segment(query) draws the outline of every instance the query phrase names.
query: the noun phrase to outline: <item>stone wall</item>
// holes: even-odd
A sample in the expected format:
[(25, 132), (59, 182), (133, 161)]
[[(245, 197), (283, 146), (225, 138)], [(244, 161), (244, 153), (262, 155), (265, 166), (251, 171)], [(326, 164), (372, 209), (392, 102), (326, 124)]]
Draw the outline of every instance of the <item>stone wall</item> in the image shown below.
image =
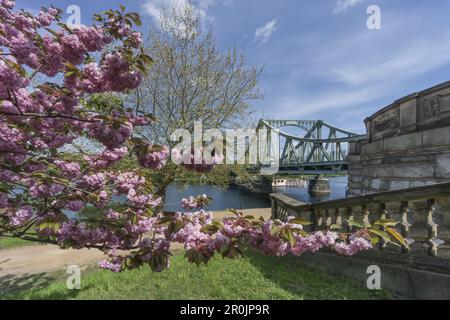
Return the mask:
[(384, 108), (365, 120), (368, 137), (367, 141), (350, 144), (349, 167), (349, 195), (358, 195), (425, 185), (439, 182), (450, 181), (450, 81), (405, 97)]

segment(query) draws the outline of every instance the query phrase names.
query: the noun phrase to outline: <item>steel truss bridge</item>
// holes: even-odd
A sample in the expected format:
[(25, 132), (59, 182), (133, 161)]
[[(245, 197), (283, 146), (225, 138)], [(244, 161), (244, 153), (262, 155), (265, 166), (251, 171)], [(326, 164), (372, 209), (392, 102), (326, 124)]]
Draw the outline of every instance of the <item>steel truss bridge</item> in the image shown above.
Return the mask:
[(258, 129), (266, 129), (268, 133), (268, 139), (279, 139), (278, 143), (275, 141), (269, 141), (269, 145), (273, 148), (268, 147), (269, 158), (275, 154), (274, 149), (279, 148), (279, 173), (296, 174), (345, 173), (348, 168), (348, 164), (346, 160), (350, 142), (354, 142), (365, 140), (367, 136), (354, 133), (332, 126), (321, 120), (267, 120), (261, 119), (258, 125)]

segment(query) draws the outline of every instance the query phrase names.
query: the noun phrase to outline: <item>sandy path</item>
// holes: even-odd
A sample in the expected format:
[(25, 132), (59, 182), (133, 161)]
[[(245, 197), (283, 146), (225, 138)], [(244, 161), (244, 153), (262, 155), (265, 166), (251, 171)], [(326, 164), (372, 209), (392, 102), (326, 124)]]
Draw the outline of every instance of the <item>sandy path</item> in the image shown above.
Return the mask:
[(103, 254), (102, 252), (95, 250), (81, 249), (83, 250), (61, 250), (58, 246), (52, 245), (46, 245), (42, 246), (30, 246), (8, 249), (4, 249), (0, 250), (0, 277), (8, 275), (20, 276), (60, 270), (71, 265), (76, 265), (81, 266), (94, 263), (102, 258)]
[[(103, 253), (97, 250), (90, 250), (86, 249), (78, 250), (62, 250), (58, 247), (54, 245), (45, 245), (41, 246), (30, 246), (7, 249), (0, 249), (0, 277), (9, 276), (18, 277), (22, 276), (56, 271), (64, 269), (71, 265), (77, 265), (81, 267), (87, 265), (95, 263), (104, 257)], [(270, 217), (270, 208), (252, 209), (242, 210), (245, 214), (252, 215), (256, 217), (262, 216), (266, 219)], [(221, 219), (231, 213), (224, 211), (214, 213), (216, 219)]]

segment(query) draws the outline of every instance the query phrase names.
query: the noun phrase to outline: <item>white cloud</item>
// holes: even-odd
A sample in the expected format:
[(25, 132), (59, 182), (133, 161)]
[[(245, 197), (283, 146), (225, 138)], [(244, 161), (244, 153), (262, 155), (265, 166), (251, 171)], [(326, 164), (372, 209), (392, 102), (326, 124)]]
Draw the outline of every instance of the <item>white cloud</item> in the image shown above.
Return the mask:
[(444, 14), (436, 16), (435, 10), (419, 11), (430, 22), (426, 27), (414, 23), (417, 9), (413, 8), (407, 14), (394, 12), (385, 15), (385, 28), (383, 32), (377, 33), (361, 28), (349, 36), (347, 30), (326, 34), (320, 31), (309, 33), (307, 37), (294, 34), (289, 37), (279, 37), (277, 46), (263, 51), (257, 51), (262, 61), (266, 61), (265, 74), (271, 80), (264, 80), (271, 85), (266, 87), (265, 99), (261, 104), (266, 114), (275, 118), (322, 119), (350, 130), (363, 132), (364, 128), (363, 119), (377, 110), (404, 96), (447, 80), (450, 66), (450, 31), (442, 29), (448, 19)]
[[(187, 8), (191, 8), (195, 13), (201, 17), (203, 23), (208, 23), (214, 21), (214, 17), (208, 13), (208, 10), (217, 3), (217, 0), (198, 0), (194, 1), (184, 0), (147, 0), (141, 4), (142, 8), (146, 14), (150, 15), (158, 25), (164, 10), (174, 9), (177, 14), (181, 14)], [(181, 25), (179, 29), (184, 29)]]
[(333, 13), (336, 14), (340, 14), (344, 12), (349, 8), (354, 6), (359, 3), (365, 1), (363, 0), (338, 0), (334, 9)]
[(277, 21), (278, 20), (274, 19), (265, 24), (264, 26), (257, 29), (256, 28), (255, 36), (255, 40), (259, 42), (259, 44), (263, 44), (263, 43), (267, 42), (273, 33), (277, 28)]
[[(383, 93), (383, 89), (381, 85), (375, 85), (356, 90), (338, 90), (336, 89), (324, 90), (318, 94), (314, 92), (313, 93), (301, 90), (297, 91), (297, 95), (283, 98), (279, 102), (276, 113), (281, 114), (286, 118), (307, 118), (318, 113), (326, 112), (331, 109), (344, 108), (369, 102), (377, 99)], [(322, 117), (326, 118), (326, 113), (324, 113)]]

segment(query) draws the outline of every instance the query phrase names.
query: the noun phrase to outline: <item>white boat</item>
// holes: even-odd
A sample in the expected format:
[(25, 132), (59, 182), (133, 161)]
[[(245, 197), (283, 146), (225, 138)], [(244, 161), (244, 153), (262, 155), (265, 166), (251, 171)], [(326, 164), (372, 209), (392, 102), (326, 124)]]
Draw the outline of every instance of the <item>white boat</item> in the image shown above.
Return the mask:
[(276, 179), (272, 181), (272, 187), (286, 187), (287, 185), (287, 180), (283, 179)]
[(301, 179), (276, 179), (272, 181), (272, 187), (305, 187), (305, 181)]

